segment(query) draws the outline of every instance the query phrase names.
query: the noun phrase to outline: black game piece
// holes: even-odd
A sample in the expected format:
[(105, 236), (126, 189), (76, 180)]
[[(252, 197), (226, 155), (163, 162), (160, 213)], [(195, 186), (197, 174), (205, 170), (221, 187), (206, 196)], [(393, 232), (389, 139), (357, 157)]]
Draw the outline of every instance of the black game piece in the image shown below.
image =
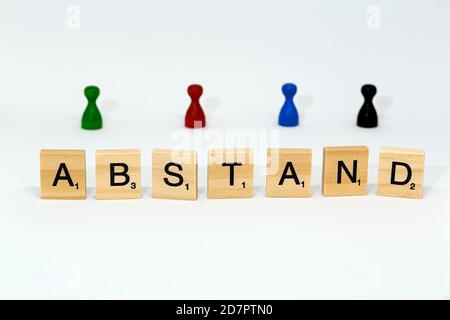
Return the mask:
[(371, 84), (366, 84), (361, 87), (361, 92), (364, 98), (364, 102), (358, 114), (357, 121), (357, 126), (365, 128), (373, 128), (378, 126), (378, 118), (377, 113), (372, 101), (374, 97), (377, 92), (377, 90), (375, 86)]

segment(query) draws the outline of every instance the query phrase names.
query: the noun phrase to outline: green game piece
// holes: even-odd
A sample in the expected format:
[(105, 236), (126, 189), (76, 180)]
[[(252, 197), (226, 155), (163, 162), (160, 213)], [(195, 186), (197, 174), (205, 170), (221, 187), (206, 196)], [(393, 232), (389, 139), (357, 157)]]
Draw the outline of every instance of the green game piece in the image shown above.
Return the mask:
[(100, 112), (96, 104), (96, 101), (99, 96), (100, 92), (99, 88), (95, 86), (89, 86), (85, 88), (84, 93), (88, 101), (88, 104), (83, 114), (82, 119), (81, 128), (91, 130), (102, 129), (102, 117)]

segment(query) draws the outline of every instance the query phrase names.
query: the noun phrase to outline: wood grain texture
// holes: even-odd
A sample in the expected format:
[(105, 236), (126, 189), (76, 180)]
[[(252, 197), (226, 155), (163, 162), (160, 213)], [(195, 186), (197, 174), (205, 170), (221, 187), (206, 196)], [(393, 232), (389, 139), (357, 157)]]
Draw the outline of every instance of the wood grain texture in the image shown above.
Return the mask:
[[(322, 186), (322, 192), (324, 196), (348, 196), (367, 195), (368, 160), (368, 156), (369, 152), (367, 146), (347, 146), (345, 147), (325, 147), (323, 150)], [(354, 181), (352, 181), (347, 173), (342, 168), (338, 170), (339, 166), (339, 162), (343, 163), (354, 179)], [(353, 175), (354, 161), (356, 161), (356, 175)], [(338, 183), (338, 174), (340, 170), (341, 174), (341, 183)]]
[[(284, 148), (280, 149), (270, 148), (267, 151), (267, 164), (266, 187), (266, 197), (310, 197), (311, 193), (311, 169), (312, 153), (311, 149), (294, 149)], [(282, 179), (284, 171), (289, 176), (298, 178), (297, 182), (294, 178)]]
[[(213, 199), (242, 198), (249, 198), (253, 197), (253, 179), (254, 173), (253, 154), (251, 150), (247, 149), (214, 149), (209, 151), (208, 156), (208, 198)], [(225, 163), (229, 164), (238, 163), (239, 165), (234, 166), (234, 181), (231, 181), (231, 167), (224, 165)]]
[[(378, 189), (378, 195), (408, 198), (422, 198), (423, 194), (423, 186), (424, 168), (425, 154), (424, 150), (399, 148), (381, 148), (379, 156)], [(408, 165), (411, 175), (409, 180), (408, 178)], [(395, 162), (399, 164), (394, 165)], [(394, 175), (392, 175), (394, 169)], [(394, 183), (392, 180), (394, 177)]]
[[(105, 199), (134, 199), (141, 198), (141, 154), (139, 150), (133, 149), (127, 149), (125, 150), (100, 150), (96, 151), (96, 199), (104, 200)], [(128, 172), (126, 173), (129, 177), (129, 182), (122, 186), (115, 186), (111, 185), (111, 176), (110, 172), (111, 164), (115, 164), (120, 164), (122, 163), (128, 165)], [(126, 177), (122, 176), (118, 176), (113, 179), (118, 183), (126, 182)], [(116, 167), (117, 172), (122, 172), (124, 168), (120, 167)]]
[[(187, 151), (163, 149), (154, 149), (152, 153), (152, 198), (186, 200), (197, 200), (197, 153), (194, 151)], [(165, 171), (167, 170), (178, 175), (169, 174)]]
[[(41, 199), (86, 199), (86, 177), (85, 150), (44, 150), (46, 149), (40, 151), (40, 173), (41, 195)], [(56, 181), (56, 185), (54, 187), (55, 179), (62, 164), (65, 167), (61, 171), (59, 176), (70, 177), (71, 181), (66, 179)]]

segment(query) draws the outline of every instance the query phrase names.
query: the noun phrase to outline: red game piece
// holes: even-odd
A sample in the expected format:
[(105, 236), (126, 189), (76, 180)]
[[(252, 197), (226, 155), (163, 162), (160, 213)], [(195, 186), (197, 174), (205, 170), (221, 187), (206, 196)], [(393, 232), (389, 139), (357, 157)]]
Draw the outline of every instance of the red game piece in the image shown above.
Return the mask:
[(204, 112), (200, 104), (199, 99), (203, 92), (202, 86), (197, 84), (193, 84), (188, 87), (187, 91), (192, 100), (190, 105), (186, 113), (185, 120), (185, 126), (188, 128), (200, 128), (206, 126), (206, 120)]

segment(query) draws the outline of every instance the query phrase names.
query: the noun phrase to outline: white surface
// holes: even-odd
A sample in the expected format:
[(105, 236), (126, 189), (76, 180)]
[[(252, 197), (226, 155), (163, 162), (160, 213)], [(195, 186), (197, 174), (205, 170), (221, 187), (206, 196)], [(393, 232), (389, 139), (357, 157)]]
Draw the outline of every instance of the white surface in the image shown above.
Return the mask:
[[(450, 49), (450, 3), (444, 0), (412, 1), (166, 1), (0, 1), (0, 135), (1, 159), (0, 184), (0, 298), (445, 298), (449, 299), (450, 241), (448, 148)], [(313, 148), (313, 196), (309, 199), (265, 199), (263, 170), (257, 170), (255, 199), (244, 200), (206, 200), (206, 149), (221, 145), (220, 139), (194, 146), (201, 156), (199, 201), (191, 202), (156, 200), (149, 197), (151, 149), (162, 147), (180, 147), (179, 136), (193, 133), (182, 128), (184, 113), (189, 103), (186, 91), (187, 84), (198, 82), (204, 86), (203, 105), (208, 117), (207, 135), (222, 133), (238, 134), (240, 129), (269, 135), (273, 140), (247, 142), (259, 155), (259, 165), (264, 165), (266, 146)], [(94, 149), (131, 147), (142, 149), (144, 198), (136, 201), (95, 201), (92, 188), (87, 201), (44, 201), (39, 199), (39, 149), (44, 148), (82, 148), (87, 150), (89, 187), (94, 185)], [(362, 145), (370, 147), (370, 194), (364, 197), (324, 198), (320, 193), (322, 147), (328, 145)], [(378, 151), (381, 146), (422, 148), (426, 150), (425, 195), (421, 201), (375, 196)], [(99, 100), (106, 128), (96, 133), (79, 130), (80, 118), (86, 104), (82, 89), (92, 83), (102, 88)], [(287, 81), (298, 83), (299, 93), (296, 98), (302, 122), (299, 128), (279, 128), (275, 122), (283, 101), (280, 86)], [(375, 102), (380, 118), (380, 128), (365, 131), (354, 124), (362, 99), (359, 89), (367, 81), (379, 87)], [(75, 4), (81, 11), (80, 29), (74, 29), (65, 10)], [(373, 12), (380, 11), (380, 29), (373, 29)], [(227, 145), (240, 146), (246, 142), (228, 141)]]

